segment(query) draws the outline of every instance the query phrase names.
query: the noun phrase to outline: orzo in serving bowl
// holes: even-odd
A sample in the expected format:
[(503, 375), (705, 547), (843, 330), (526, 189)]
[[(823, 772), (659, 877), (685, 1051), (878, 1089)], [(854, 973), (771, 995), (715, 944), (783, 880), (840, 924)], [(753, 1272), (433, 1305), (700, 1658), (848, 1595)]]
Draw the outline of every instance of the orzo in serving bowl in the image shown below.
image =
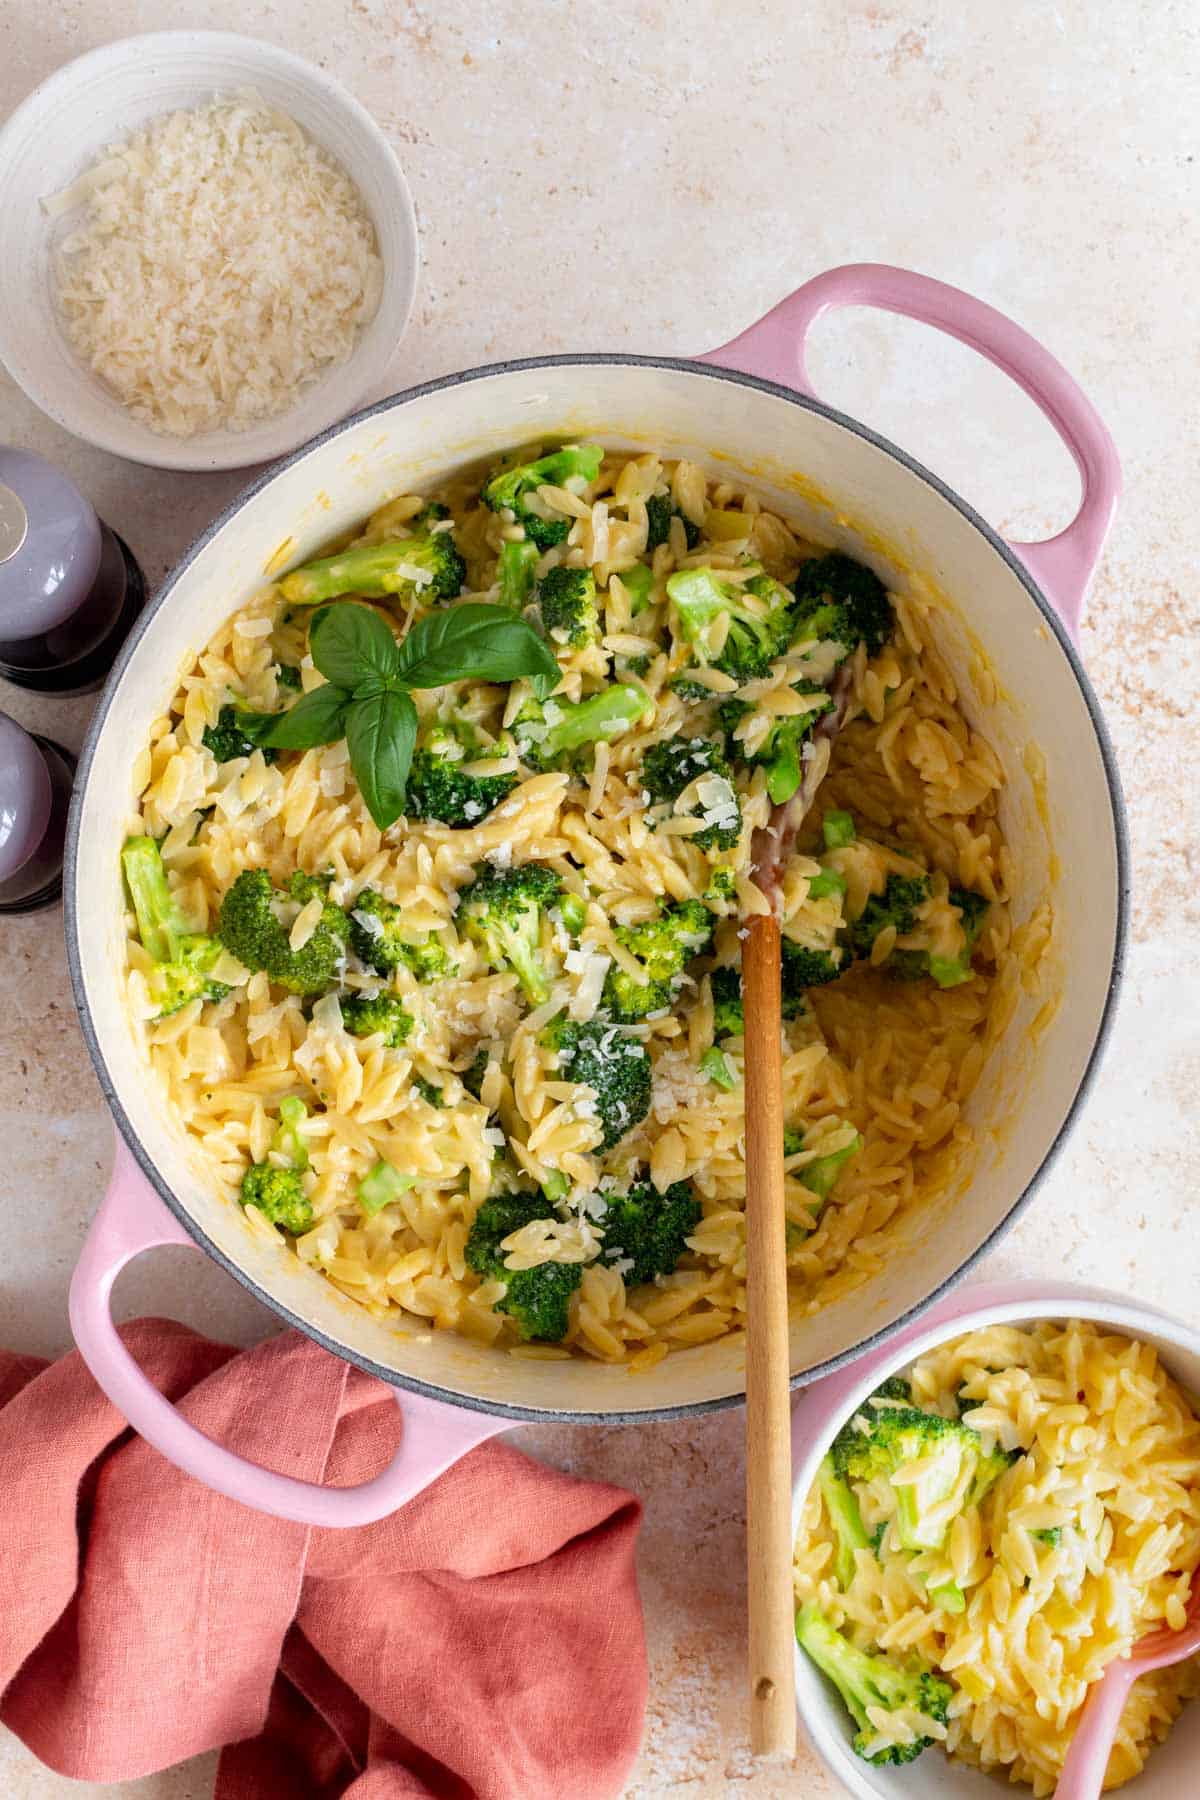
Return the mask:
[[(854, 1722), (854, 1751), (877, 1764), (906, 1764), (938, 1743), (951, 1757), (1050, 1795), (1090, 1688), (1136, 1639), (1158, 1628), (1183, 1626), (1200, 1554), (1200, 1427), (1191, 1400), (1161, 1365), (1155, 1348), (1094, 1321), (1042, 1319), (1030, 1324), (987, 1323), (926, 1351), (902, 1374), (889, 1378), (842, 1424), (801, 1507), (795, 1552), (797, 1639), (842, 1695)], [(1110, 1760), (1106, 1788), (1132, 1780), (1187, 1700), (1200, 1692), (1200, 1658), (1139, 1678), (1130, 1692)]]
[(694, 463), (570, 445), (391, 501), (325, 557), (264, 587), (200, 651), (138, 759), (127, 868), (131, 1004), (173, 1111), (253, 1230), (284, 1235), (303, 1259), (376, 1314), (447, 1327), (527, 1356), (585, 1355), (638, 1366), (741, 1329), (745, 1306), (740, 918), (766, 904), (751, 875), (750, 836), (828, 749), (813, 728), (847, 691), (849, 710), (784, 884), (785, 1144), (790, 1265), (796, 1304), (814, 1310), (880, 1268), (892, 1222), (945, 1194), (974, 1151), (964, 1107), (1050, 937), (1049, 906), (1010, 917), (1014, 872), (998, 819), (1005, 771), (971, 721), (938, 643), (938, 601), (915, 586), (890, 593), (864, 565), (796, 536), (785, 519)]

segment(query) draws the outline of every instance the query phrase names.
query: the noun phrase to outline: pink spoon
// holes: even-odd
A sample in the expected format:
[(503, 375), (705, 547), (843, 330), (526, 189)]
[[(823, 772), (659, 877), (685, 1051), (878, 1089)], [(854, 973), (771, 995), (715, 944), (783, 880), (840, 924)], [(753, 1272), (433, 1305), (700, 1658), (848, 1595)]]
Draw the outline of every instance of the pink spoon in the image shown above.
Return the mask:
[(1200, 1585), (1193, 1588), (1186, 1625), (1180, 1630), (1159, 1629), (1136, 1642), (1129, 1656), (1112, 1662), (1086, 1702), (1080, 1723), (1073, 1737), (1055, 1791), (1054, 1800), (1099, 1800), (1111, 1750), (1129, 1689), (1142, 1674), (1178, 1663), (1200, 1650)]

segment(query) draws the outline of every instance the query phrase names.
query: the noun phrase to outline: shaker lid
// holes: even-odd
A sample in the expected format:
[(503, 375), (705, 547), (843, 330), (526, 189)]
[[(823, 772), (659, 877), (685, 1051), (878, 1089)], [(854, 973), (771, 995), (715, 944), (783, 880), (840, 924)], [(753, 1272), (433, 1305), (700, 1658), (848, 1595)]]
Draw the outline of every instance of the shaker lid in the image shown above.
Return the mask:
[(46, 761), (35, 740), (13, 720), (0, 713), (0, 884), (12, 877), (29, 861), (45, 837), (52, 807), (52, 784)]
[(0, 642), (21, 641), (42, 635), (67, 621), (90, 594), (98, 572), (101, 550), (100, 524), (92, 507), (68, 478), (39, 456), (13, 447), (0, 446)]

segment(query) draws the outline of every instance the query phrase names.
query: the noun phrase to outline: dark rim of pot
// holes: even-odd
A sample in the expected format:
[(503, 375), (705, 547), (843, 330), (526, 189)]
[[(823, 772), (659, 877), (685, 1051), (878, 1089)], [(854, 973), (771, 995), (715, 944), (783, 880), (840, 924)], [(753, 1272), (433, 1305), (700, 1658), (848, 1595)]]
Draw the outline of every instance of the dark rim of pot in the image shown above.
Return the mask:
[(592, 1424), (628, 1424), (681, 1418), (736, 1406), (745, 1400), (742, 1392), (674, 1406), (594, 1411), (519, 1406), (458, 1392), (391, 1369), (342, 1344), (289, 1309), (212, 1242), (160, 1176), (127, 1115), (109, 1072), (93, 1025), (81, 967), (75, 892), (82, 801), (96, 747), (121, 678), (148, 626), (197, 556), (237, 513), (283, 471), (366, 420), (447, 389), (501, 375), (559, 367), (624, 367), (660, 369), (751, 388), (828, 419), (888, 455), (926, 484), (973, 525), (1024, 588), (1057, 641), (1078, 683), (1098, 744), (1110, 796), (1117, 866), (1116, 923), (1112, 974), (1098, 1027), (1077, 1091), (1059, 1129), (1025, 1189), (962, 1264), (915, 1305), (848, 1348), (791, 1377), (793, 1389), (810, 1385), (885, 1343), (969, 1273), (1025, 1210), (1057, 1159), (1093, 1083), (1112, 1024), (1124, 972), (1129, 912), (1129, 852), (1125, 811), (1116, 761), (1100, 708), (1076, 649), (1058, 615), (1012, 549), (963, 498), (913, 457), (876, 432), (826, 404), (773, 381), (689, 359), (608, 353), (574, 353), (504, 361), (453, 373), (399, 392), (352, 414), (258, 474), (190, 545), (154, 598), (144, 608), (113, 667), (81, 750), (68, 827), (64, 875), (66, 940), (70, 976), (81, 1027), (102, 1090), (131, 1153), (158, 1196), (201, 1248), (273, 1313), (339, 1357), (392, 1386), (471, 1411), (490, 1413), (517, 1421)]

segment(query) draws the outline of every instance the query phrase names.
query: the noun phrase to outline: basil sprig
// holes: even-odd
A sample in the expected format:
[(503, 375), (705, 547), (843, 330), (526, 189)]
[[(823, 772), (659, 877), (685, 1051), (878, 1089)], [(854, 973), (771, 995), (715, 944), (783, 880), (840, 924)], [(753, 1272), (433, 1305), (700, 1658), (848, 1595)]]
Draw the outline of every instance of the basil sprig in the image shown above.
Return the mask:
[(308, 645), (314, 662), (327, 684), (304, 695), (258, 741), (277, 749), (300, 750), (346, 738), (353, 773), (371, 816), (382, 831), (401, 815), (419, 719), (409, 690), (432, 688), (467, 679), (507, 682), (527, 676), (539, 692), (549, 693), (560, 675), (553, 653), (528, 623), (503, 606), (470, 602), (420, 618), (400, 644), (378, 612), (351, 602), (321, 607), (313, 617)]

